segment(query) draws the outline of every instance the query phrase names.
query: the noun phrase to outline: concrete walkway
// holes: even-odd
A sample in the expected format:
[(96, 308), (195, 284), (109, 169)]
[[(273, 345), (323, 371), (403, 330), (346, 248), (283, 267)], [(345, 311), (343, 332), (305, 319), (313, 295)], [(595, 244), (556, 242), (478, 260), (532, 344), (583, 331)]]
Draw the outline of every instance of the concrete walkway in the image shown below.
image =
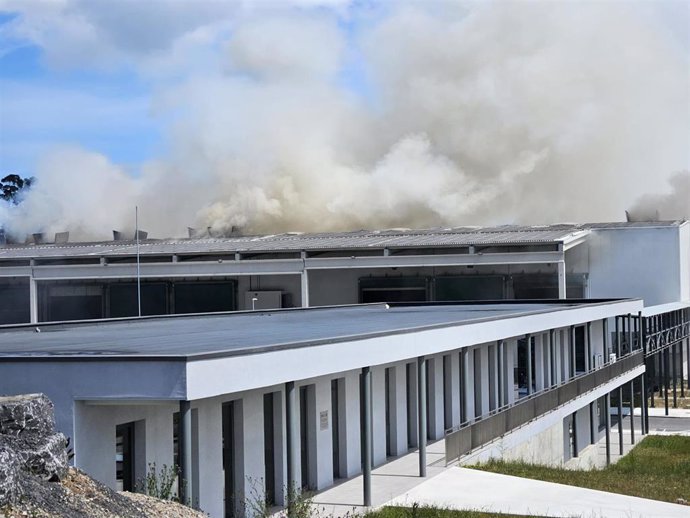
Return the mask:
[(554, 517), (613, 518), (689, 518), (690, 507), (640, 498), (621, 495), (588, 489), (456, 467), (452, 467), (430, 480), (389, 501), (387, 505), (409, 506), (414, 503), (462, 509)]
[[(372, 471), (372, 501), (373, 507), (377, 507), (427, 481), (447, 470), (445, 463), (445, 444), (443, 439), (427, 445), (427, 477), (423, 478), (418, 476), (418, 453), (415, 451), (394, 460)], [(365, 512), (367, 508), (362, 506), (363, 492), (362, 476), (360, 475), (336, 485), (319, 493), (314, 497), (313, 502), (323, 515), (339, 517), (348, 514)]]
[[(372, 507), (387, 505), (411, 505), (416, 502), (460, 508), (550, 516), (581, 516), (585, 518), (614, 517), (679, 517), (690, 518), (690, 507), (581, 488), (512, 477), (445, 465), (444, 440), (427, 445), (427, 478), (418, 477), (418, 455), (415, 450), (372, 471)], [(367, 511), (362, 505), (362, 476), (357, 476), (318, 493), (312, 500), (322, 516), (341, 517)], [(603, 437), (597, 443), (588, 447), (597, 449), (593, 466), (602, 467), (606, 464), (605, 441)], [(611, 462), (620, 460), (618, 426), (611, 426)], [(624, 454), (632, 448), (628, 416), (623, 417)], [(642, 438), (639, 432), (639, 409), (635, 409), (635, 434), (636, 444)], [(675, 411), (677, 419), (672, 420), (685, 427), (684, 412)], [(653, 420), (649, 422), (651, 431), (655, 433)]]

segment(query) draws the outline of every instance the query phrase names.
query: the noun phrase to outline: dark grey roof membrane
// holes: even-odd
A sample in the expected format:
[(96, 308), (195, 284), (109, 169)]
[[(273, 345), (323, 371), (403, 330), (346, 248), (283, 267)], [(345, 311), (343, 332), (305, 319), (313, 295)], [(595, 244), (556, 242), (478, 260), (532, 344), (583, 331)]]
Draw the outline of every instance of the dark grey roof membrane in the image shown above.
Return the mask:
[(571, 308), (579, 303), (500, 303), (502, 304), (393, 306), (384, 304), (207, 315), (160, 317), (91, 323), (29, 326), (11, 326), (0, 330), (0, 359), (38, 357), (169, 357), (183, 358), (210, 355), (233, 355), (264, 351), (276, 348), (302, 346), (411, 331), (432, 327), (454, 326), (484, 320), (492, 320)]

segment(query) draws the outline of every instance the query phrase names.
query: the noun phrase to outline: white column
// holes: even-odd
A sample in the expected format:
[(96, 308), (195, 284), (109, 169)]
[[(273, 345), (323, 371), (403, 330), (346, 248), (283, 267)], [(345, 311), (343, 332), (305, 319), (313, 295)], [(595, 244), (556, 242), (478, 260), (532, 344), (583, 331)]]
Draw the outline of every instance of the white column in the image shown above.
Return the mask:
[(395, 376), (395, 380), (390, 381), (395, 396), (391, 400), (391, 412), (390, 421), (395, 428), (394, 439), (391, 449), (393, 454), (398, 456), (406, 453), (408, 441), (407, 434), (407, 397), (406, 374), (406, 366), (404, 363), (395, 366), (393, 369)]
[(450, 356), (451, 371), (450, 390), (451, 404), (452, 422), (452, 426), (456, 426), (460, 424), (460, 393), (458, 388), (460, 381), (460, 366), (459, 355), (453, 352)]
[(319, 378), (315, 383), (315, 408), (314, 417), (316, 421), (315, 429), (316, 449), (316, 477), (317, 489), (321, 489), (333, 485), (332, 439), (332, 432), (331, 427), (332, 423), (331, 394), (331, 380), (327, 378)]
[(467, 421), (473, 421), (475, 417), (474, 392), (474, 351), (469, 348), (465, 348), (463, 351), (464, 355), (465, 353), (463, 378), (465, 399), (464, 403)]
[[(559, 299), (567, 299), (566, 290), (566, 271), (565, 260), (561, 260), (563, 261), (558, 261), (558, 295)], [(559, 244), (559, 248), (563, 247)]]
[(428, 412), (429, 418), (427, 424), (430, 438), (435, 440), (443, 437), (444, 433), (443, 376), (443, 367), (442, 356), (431, 357), (427, 360), (428, 368), (427, 384), (428, 404)]
[(489, 366), (491, 370), (490, 379), (491, 385), (490, 389), (491, 399), (491, 411), (499, 407), (499, 379), (498, 342), (496, 342), (488, 346), (490, 357)]
[(547, 387), (551, 387), (553, 385), (552, 372), (552, 364), (553, 360), (552, 355), (552, 350), (553, 346), (551, 342), (550, 333), (547, 332), (543, 335), (545, 360), (544, 364), (545, 374), (545, 383)]
[(568, 381), (570, 378), (570, 349), (569, 351), (570, 343), (569, 331), (567, 328), (559, 330), (560, 340), (560, 347), (562, 363), (563, 373), (562, 377), (563, 381)]
[(475, 380), (475, 388), (480, 391), (481, 397), (481, 415), (487, 414), (490, 410), (489, 399), (490, 380), (489, 379), (489, 349), (487, 344), (475, 349), (475, 355), (480, 354), (480, 371), (481, 375), (479, 380)]
[(242, 436), (243, 470), (244, 478), (236, 482), (238, 488), (243, 488), (245, 496), (249, 496), (253, 489), (252, 484), (259, 485), (264, 479), (264, 440), (263, 417), (263, 395), (258, 389), (246, 393), (242, 400)]
[(360, 410), (359, 371), (349, 371), (345, 377), (345, 409), (346, 437), (342, 438), (340, 447), (346, 447), (346, 456), (347, 460), (344, 472), (348, 478), (361, 473), (361, 457)]
[(544, 390), (544, 342), (542, 334), (536, 334), (534, 337), (535, 345), (534, 343), (535, 351), (535, 389), (537, 392)]
[(301, 306), (304, 308), (309, 307), (309, 287), (308, 272), (306, 269), (301, 272)]
[(554, 373), (555, 375), (554, 384), (560, 384), (562, 380), (562, 359), (560, 339), (560, 332), (556, 329), (553, 334), (553, 338), (554, 342), (553, 349), (554, 356), (553, 360), (555, 364), (554, 367)]
[[(199, 401), (198, 411), (199, 477), (198, 491), (199, 507), (212, 516), (223, 516), (223, 507), (224, 477), (222, 460), (223, 456), (222, 445), (222, 405), (217, 399)], [(171, 428), (171, 420), (167, 419), (167, 428)], [(162, 435), (156, 434), (156, 440), (160, 441)]]
[(514, 372), (514, 367), (516, 355), (517, 343), (517, 339), (511, 339), (506, 341), (505, 350), (505, 361), (504, 365), (505, 379), (505, 394), (506, 398), (505, 400), (506, 404), (514, 404), (516, 398)]
[(373, 449), (372, 466), (377, 466), (385, 463), (387, 457), (386, 450), (386, 430), (385, 407), (385, 368), (380, 366), (371, 368), (372, 386), (372, 429)]
[(29, 280), (29, 287), (30, 319), (30, 323), (38, 323), (38, 307), (37, 284), (35, 279), (32, 275)]

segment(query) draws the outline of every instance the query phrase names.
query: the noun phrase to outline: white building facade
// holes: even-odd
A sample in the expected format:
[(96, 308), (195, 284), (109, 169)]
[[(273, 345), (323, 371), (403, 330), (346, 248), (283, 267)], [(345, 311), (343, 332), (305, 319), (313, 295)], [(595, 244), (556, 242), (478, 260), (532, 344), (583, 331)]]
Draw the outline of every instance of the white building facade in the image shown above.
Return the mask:
[[(397, 305), (378, 304), (361, 306), (243, 313), (209, 316), (159, 317), (100, 323), (42, 325), (40, 334), (30, 326), (11, 327), (0, 332), (0, 393), (44, 392), (55, 402), (58, 428), (74, 439), (75, 465), (113, 488), (133, 489), (150, 465), (181, 465), (187, 498), (215, 518), (242, 514), (244, 501), (254, 489), (270, 495), (275, 505), (285, 504), (287, 486), (319, 490), (414, 450), (423, 458), (426, 442), (445, 438), (448, 462), (475, 460), (497, 455), (558, 465), (576, 457), (586, 463), (597, 449), (589, 447), (610, 430), (610, 396), (628, 406), (636, 394), (645, 393), (646, 342), (642, 301), (626, 299), (582, 302)], [(680, 326), (677, 340), (687, 340), (690, 317), (686, 306), (671, 311)], [(363, 486), (363, 502), (367, 503), (367, 483)], [(639, 433), (644, 430), (644, 418), (637, 424)]]

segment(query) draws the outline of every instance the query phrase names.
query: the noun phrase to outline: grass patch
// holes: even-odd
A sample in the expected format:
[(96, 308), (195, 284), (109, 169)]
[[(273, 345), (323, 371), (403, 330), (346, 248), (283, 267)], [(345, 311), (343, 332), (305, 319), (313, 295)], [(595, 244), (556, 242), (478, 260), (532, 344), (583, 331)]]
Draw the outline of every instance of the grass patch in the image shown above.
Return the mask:
[(532, 518), (528, 516), (477, 511), (457, 510), (427, 506), (414, 505), (411, 507), (385, 507), (365, 514), (365, 518)]
[(481, 465), (472, 466), (472, 468), (497, 473), (581, 487), (675, 503), (680, 498), (690, 502), (690, 437), (674, 436), (648, 436), (616, 464), (602, 469), (582, 470), (572, 470), (535, 465), (522, 462), (506, 462), (499, 460), (493, 460)]

